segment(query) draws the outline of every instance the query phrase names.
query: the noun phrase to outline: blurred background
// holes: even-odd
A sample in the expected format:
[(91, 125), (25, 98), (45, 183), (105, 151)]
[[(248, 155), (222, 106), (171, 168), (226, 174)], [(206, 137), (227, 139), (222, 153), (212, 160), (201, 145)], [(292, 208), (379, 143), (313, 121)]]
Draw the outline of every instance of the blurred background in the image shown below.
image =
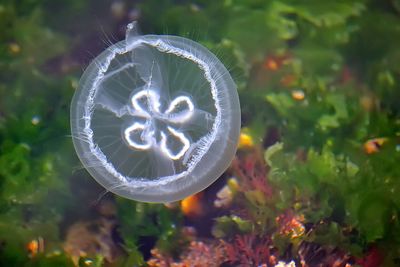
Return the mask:
[[(88, 1), (0, 0), (0, 266), (248, 266), (369, 266), (400, 266), (400, 103), (400, 0), (343, 0), (331, 1), (309, 0), (141, 0), (92, 0)], [(123, 199), (107, 192), (94, 181), (81, 165), (73, 149), (69, 123), (70, 102), (84, 68), (106, 47), (124, 38), (126, 25), (136, 19), (143, 34), (169, 34), (187, 37), (206, 46), (226, 65), (238, 86), (242, 110), (242, 129), (237, 156), (225, 174), (206, 190), (176, 203), (149, 204)]]

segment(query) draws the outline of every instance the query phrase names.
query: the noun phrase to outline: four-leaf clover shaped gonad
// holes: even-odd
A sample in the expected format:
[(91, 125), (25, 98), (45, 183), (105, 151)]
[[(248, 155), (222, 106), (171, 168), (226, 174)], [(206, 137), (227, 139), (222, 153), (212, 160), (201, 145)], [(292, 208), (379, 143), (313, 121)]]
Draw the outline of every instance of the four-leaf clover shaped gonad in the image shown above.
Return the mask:
[[(135, 122), (124, 130), (124, 137), (128, 144), (132, 147), (139, 150), (147, 150), (157, 145), (161, 151), (172, 160), (180, 159), (190, 147), (190, 140), (186, 137), (184, 133), (175, 128), (174, 125), (183, 124), (191, 118), (194, 112), (194, 106), (190, 98), (186, 96), (178, 96), (170, 102), (168, 106), (165, 110), (161, 110), (160, 96), (156, 91), (148, 89), (144, 89), (132, 95), (131, 100), (132, 110), (135, 115), (145, 119), (145, 122)], [(169, 138), (173, 138), (174, 142), (179, 142), (181, 147), (178, 151), (173, 151), (167, 146)], [(161, 121), (166, 124), (165, 129), (159, 129), (156, 124), (157, 120)], [(161, 136), (157, 142), (157, 136)]]

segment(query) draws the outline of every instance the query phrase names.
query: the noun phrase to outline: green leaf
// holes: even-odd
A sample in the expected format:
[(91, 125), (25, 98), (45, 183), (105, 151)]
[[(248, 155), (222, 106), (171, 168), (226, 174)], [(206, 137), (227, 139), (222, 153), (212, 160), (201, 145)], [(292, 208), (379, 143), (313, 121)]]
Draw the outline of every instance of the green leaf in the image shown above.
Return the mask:
[(233, 216), (223, 216), (216, 219), (216, 222), (213, 227), (212, 232), (213, 236), (217, 238), (229, 237), (234, 235), (237, 233), (249, 233), (253, 229), (253, 225), (251, 221), (245, 220), (237, 216), (231, 215)]
[(359, 209), (358, 219), (360, 228), (363, 232), (365, 234), (367, 242), (372, 242), (384, 237), (388, 226), (389, 215), (389, 211), (390, 205), (380, 196), (374, 195), (370, 195), (364, 199)]
[(355, 176), (359, 171), (359, 167), (354, 163), (350, 161), (347, 161), (346, 164), (346, 172), (348, 176), (349, 178), (350, 176), (350, 178)]
[(281, 152), (283, 149), (283, 143), (279, 142), (278, 142), (273, 145), (269, 147), (268, 148), (265, 152), (264, 154), (264, 158), (266, 162), (269, 166), (273, 166), (271, 159), (275, 154)]
[(291, 109), (295, 104), (295, 100), (287, 94), (285, 93), (271, 93), (266, 96), (266, 100), (277, 110), (280, 115), (289, 117), (291, 114)]
[(145, 262), (143, 256), (139, 251), (137, 248), (131, 246), (128, 250), (128, 255), (127, 259), (123, 262), (122, 266), (125, 267), (136, 267), (145, 265)]
[(361, 1), (347, 1), (343, 0), (328, 2), (324, 2), (316, 0), (300, 1), (291, 0), (293, 1), (286, 1), (291, 4), (292, 11), (296, 13), (299, 17), (308, 21), (319, 28), (323, 26), (328, 27), (339, 24), (344, 25), (348, 18), (354, 16), (359, 16), (365, 8)]
[(266, 20), (266, 13), (262, 10), (249, 9), (245, 8), (235, 9), (232, 15), (232, 19), (228, 22), (227, 29), (227, 38), (237, 43), (246, 56), (246, 59), (251, 63), (264, 60), (265, 55), (265, 51), (276, 51), (277, 49), (286, 47), (285, 43), (277, 37), (278, 33), (271, 26)]
[(325, 115), (327, 114), (322, 115), (318, 121), (319, 126), (324, 130), (328, 129), (329, 128), (336, 128), (340, 126), (340, 121), (348, 119), (348, 114), (345, 97), (343, 95), (331, 94), (332, 95), (328, 95), (326, 99), (326, 103), (330, 105), (334, 110), (334, 114), (330, 115)]

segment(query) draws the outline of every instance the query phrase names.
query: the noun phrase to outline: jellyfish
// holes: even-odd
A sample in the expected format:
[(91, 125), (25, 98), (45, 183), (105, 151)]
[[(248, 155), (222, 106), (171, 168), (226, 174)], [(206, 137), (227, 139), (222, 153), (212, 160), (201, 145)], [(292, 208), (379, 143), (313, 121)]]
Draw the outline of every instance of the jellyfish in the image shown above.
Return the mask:
[(127, 26), (126, 39), (112, 45), (95, 58), (85, 71), (80, 80), (71, 105), (71, 128), (75, 150), (83, 165), (94, 178), (109, 191), (126, 198), (146, 202), (168, 202), (177, 201), (204, 189), (216, 180), (228, 167), (236, 151), (240, 129), (240, 106), (236, 86), (228, 71), (215, 55), (198, 43), (182, 37), (167, 35), (138, 35), (135, 21)]

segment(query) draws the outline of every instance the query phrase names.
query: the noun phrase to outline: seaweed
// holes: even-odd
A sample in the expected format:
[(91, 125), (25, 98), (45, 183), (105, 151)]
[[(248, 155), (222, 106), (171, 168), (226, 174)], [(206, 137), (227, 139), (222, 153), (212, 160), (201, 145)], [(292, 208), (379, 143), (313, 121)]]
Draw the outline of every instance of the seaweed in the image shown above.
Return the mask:
[[(400, 183), (399, 104), (399, 77), (400, 7), (399, 1), (358, 0), (354, 1), (285, 0), (267, 1), (256, 0), (194, 1), (182, 0), (115, 1), (107, 2), (74, 0), (58, 4), (45, 0), (4, 0), (0, 7), (0, 266), (213, 266), (398, 266), (400, 241), (399, 198)], [(174, 34), (192, 38), (208, 47), (226, 64), (238, 86), (242, 110), (242, 132), (237, 155), (230, 169), (215, 183), (203, 192), (180, 203), (148, 204), (122, 199), (103, 192), (82, 168), (73, 150), (69, 127), (69, 104), (82, 70), (94, 56), (110, 43), (123, 38), (124, 26), (132, 20), (138, 20), (143, 33)], [(85, 233), (80, 243), (72, 235), (77, 232)]]

